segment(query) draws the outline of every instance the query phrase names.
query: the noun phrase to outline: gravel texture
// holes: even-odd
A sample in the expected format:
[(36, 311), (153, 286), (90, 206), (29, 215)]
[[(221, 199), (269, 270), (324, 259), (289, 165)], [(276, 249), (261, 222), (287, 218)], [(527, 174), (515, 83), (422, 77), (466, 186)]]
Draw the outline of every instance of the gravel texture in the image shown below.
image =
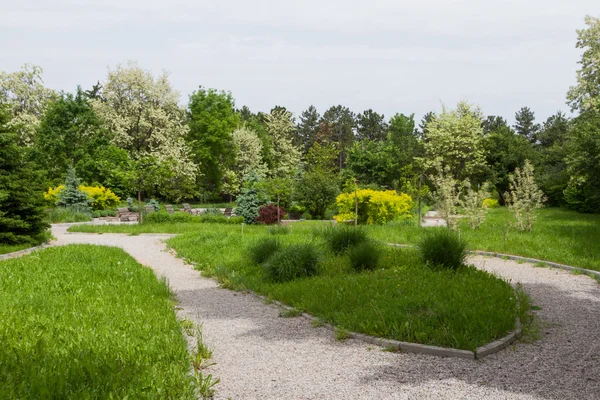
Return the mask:
[(121, 247), (142, 263), (168, 279), (180, 302), (181, 312), (204, 326), (204, 339), (214, 350), (214, 365), (208, 371), (222, 380), (216, 387), (216, 399), (588, 399), (600, 399), (600, 285), (588, 277), (494, 258), (472, 257), (471, 261), (479, 267), (522, 284), (531, 295), (541, 322), (541, 339), (533, 343), (521, 342), (480, 361), (386, 352), (377, 347), (353, 340), (342, 343), (334, 341), (331, 331), (323, 328), (313, 328), (306, 318), (278, 318), (279, 308), (262, 303), (256, 296), (220, 289), (215, 281), (205, 278), (168, 252), (163, 241), (171, 235), (70, 234), (65, 225), (52, 227), (57, 244), (88, 243)]

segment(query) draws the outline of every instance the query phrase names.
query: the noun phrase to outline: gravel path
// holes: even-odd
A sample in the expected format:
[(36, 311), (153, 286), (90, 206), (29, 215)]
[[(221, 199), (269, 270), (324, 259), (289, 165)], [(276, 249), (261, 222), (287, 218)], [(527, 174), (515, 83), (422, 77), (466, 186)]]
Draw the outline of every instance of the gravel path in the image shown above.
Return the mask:
[(56, 244), (88, 243), (121, 247), (143, 264), (152, 267), (157, 274), (165, 276), (178, 297), (183, 314), (204, 325), (204, 340), (214, 348), (214, 365), (209, 372), (222, 380), (216, 387), (216, 399), (521, 399), (600, 399), (600, 286), (591, 278), (494, 258), (474, 257), (470, 260), (480, 267), (522, 283), (540, 309), (537, 313), (543, 322), (542, 338), (532, 344), (522, 343), (479, 361), (437, 358), (431, 356), (385, 352), (378, 348), (353, 340), (342, 343), (336, 342), (328, 329), (311, 327), (310, 322), (303, 318), (278, 318), (279, 309), (264, 304), (256, 297), (219, 288), (215, 281), (201, 277), (199, 273), (166, 251), (163, 241), (171, 235), (146, 235), (96, 234), (66, 233), (66, 226), (53, 226), (53, 234), (57, 239)]

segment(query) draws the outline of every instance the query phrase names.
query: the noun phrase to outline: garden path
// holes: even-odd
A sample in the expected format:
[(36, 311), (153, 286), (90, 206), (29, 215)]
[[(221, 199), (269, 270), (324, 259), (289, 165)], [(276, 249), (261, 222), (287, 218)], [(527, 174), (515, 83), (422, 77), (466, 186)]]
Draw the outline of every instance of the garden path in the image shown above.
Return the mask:
[(217, 363), (208, 370), (222, 381), (216, 387), (216, 399), (546, 399), (600, 399), (600, 286), (589, 277), (494, 258), (472, 257), (471, 261), (478, 266), (522, 284), (540, 309), (536, 313), (542, 319), (541, 339), (533, 343), (521, 343), (478, 361), (388, 352), (355, 340), (340, 343), (334, 340), (330, 331), (324, 328), (313, 328), (305, 318), (278, 318), (278, 308), (264, 304), (254, 296), (219, 288), (215, 281), (204, 277), (167, 251), (164, 240), (172, 235), (140, 235), (68, 233), (66, 225), (54, 225), (52, 231), (57, 240), (54, 244), (86, 243), (121, 247), (144, 265), (151, 267), (160, 276), (165, 276), (178, 298), (182, 314), (203, 325), (204, 340), (214, 348), (213, 360)]

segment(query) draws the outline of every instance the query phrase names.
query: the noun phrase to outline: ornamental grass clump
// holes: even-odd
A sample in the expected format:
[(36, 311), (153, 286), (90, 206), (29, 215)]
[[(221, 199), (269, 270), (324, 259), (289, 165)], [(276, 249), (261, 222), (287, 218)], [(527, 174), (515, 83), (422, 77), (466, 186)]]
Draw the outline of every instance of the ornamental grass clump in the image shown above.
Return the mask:
[(364, 229), (345, 226), (340, 227), (334, 227), (326, 229), (323, 231), (322, 235), (326, 243), (333, 253), (338, 254), (344, 253), (349, 248), (368, 241), (368, 237), (366, 232)]
[(379, 262), (381, 250), (378, 244), (372, 241), (366, 241), (348, 249), (347, 253), (350, 259), (350, 265), (355, 271), (374, 270), (377, 266)]
[(287, 282), (298, 278), (314, 276), (318, 272), (319, 254), (316, 247), (309, 242), (304, 244), (294, 244), (283, 248), (273, 254), (264, 265), (264, 269), (267, 279), (274, 282)]
[(249, 249), (249, 256), (253, 263), (258, 264), (262, 264), (268, 260), (273, 254), (279, 250), (281, 246), (279, 241), (275, 238), (263, 238), (253, 244)]
[(466, 249), (467, 245), (465, 241), (459, 237), (457, 233), (448, 229), (437, 229), (426, 235), (420, 242), (418, 246), (419, 252), (424, 263), (433, 268), (456, 270), (465, 265), (467, 254)]

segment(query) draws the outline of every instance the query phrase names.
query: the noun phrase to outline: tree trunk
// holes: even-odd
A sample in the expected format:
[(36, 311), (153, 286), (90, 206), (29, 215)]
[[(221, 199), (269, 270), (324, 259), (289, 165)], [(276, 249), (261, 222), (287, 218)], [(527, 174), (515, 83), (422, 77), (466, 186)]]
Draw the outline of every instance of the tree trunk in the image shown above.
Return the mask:
[(138, 211), (139, 215), (138, 222), (140, 224), (142, 224), (142, 216), (141, 199), (141, 192), (142, 191), (138, 190)]
[(278, 193), (277, 198), (277, 220), (278, 226), (280, 223), (280, 205), (279, 207), (280, 201), (280, 196)]

